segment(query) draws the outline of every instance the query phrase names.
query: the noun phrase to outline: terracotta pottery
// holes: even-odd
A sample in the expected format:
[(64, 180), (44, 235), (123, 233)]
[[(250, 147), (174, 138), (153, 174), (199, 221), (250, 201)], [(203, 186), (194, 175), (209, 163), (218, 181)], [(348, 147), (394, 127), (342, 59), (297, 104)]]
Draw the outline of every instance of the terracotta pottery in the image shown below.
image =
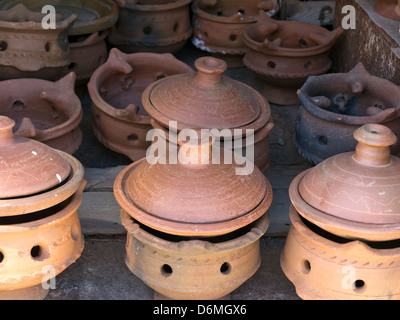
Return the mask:
[(344, 30), (340, 27), (332, 31), (310, 23), (294, 21), (281, 21), (270, 18), (261, 11), (257, 22), (246, 29), (244, 36), (244, 41), (248, 48), (243, 60), (245, 65), (263, 80), (263, 87), (262, 92), (269, 102), (281, 105), (293, 105), (299, 103), (296, 92), (304, 83), (307, 78), (325, 73), (331, 68), (332, 62), (328, 54), (330, 49)]
[(105, 39), (109, 35), (109, 30), (103, 31), (93, 33), (88, 36), (69, 36), (70, 46), (70, 64), (66, 67), (70, 72), (73, 71), (77, 76), (76, 85), (84, 84), (88, 82), (94, 71), (106, 61), (108, 56), (108, 51)]
[(233, 68), (243, 66), (242, 59), (247, 50), (244, 40), (244, 33), (246, 28), (255, 23), (258, 19), (258, 12), (262, 8), (264, 15), (272, 16), (280, 10), (276, 0), (253, 0), (249, 1), (237, 0), (198, 0), (193, 2), (192, 9), (194, 15), (192, 19), (193, 31), (192, 44), (200, 50), (214, 54), (228, 63), (228, 66)]
[(302, 218), (292, 205), (290, 209), (290, 219), (292, 223), (281, 257), (281, 266), (285, 274), (295, 286), (297, 294), (303, 299), (321, 299), (328, 300), (337, 299), (342, 300), (371, 299), (375, 300), (382, 299), (400, 299), (400, 288), (398, 282), (393, 280), (400, 276), (400, 246), (398, 241), (367, 243), (357, 240), (350, 240), (326, 233)]
[(73, 157), (61, 151), (57, 151), (34, 140), (14, 136), (11, 131), (15, 121), (0, 115), (0, 141), (1, 149), (5, 151), (0, 154), (0, 168), (2, 185), (0, 191), (0, 266), (2, 271), (0, 277), (0, 299), (44, 299), (49, 290), (45, 283), (64, 270), (79, 257), (83, 249), (84, 243), (77, 210), (82, 200), (82, 192), (86, 183), (84, 179), (83, 166)]
[(346, 238), (362, 239), (372, 241), (386, 241), (400, 238), (400, 202), (398, 201), (400, 188), (400, 159), (390, 154), (389, 146), (393, 144), (397, 138), (387, 127), (377, 124), (367, 124), (356, 130), (354, 136), (358, 142), (355, 152), (347, 152), (332, 157), (297, 176), (292, 182), (289, 189), (290, 198), (297, 211), (307, 220), (327, 231)]
[(115, 24), (118, 19), (119, 10), (113, 0), (70, 0), (66, 1), (62, 0), (2, 0), (0, 4), (0, 10), (8, 10), (17, 5), (22, 3), (27, 8), (35, 12), (41, 12), (43, 7), (47, 5), (51, 5), (55, 8), (57, 15), (61, 16), (63, 20), (66, 19), (73, 15), (77, 17), (77, 18), (73, 25), (68, 29), (68, 35), (88, 35), (97, 32), (109, 29)]
[(81, 103), (74, 91), (75, 77), (75, 73), (70, 73), (63, 78), (55, 82), (38, 79), (16, 79), (0, 81), (0, 95), (2, 98), (2, 103), (0, 107), (0, 114), (12, 118), (16, 123), (14, 130), (17, 136), (30, 138), (44, 143), (49, 146), (71, 154), (75, 152), (81, 144), (82, 138), (82, 134), (79, 125), (82, 118), (82, 110)]
[(400, 20), (400, 1), (396, 0), (376, 0), (374, 6), (374, 10), (379, 14), (387, 18), (394, 20)]
[[(228, 131), (233, 142), (230, 148), (235, 151), (235, 141), (239, 140), (238, 146), (243, 150), (246, 146), (254, 149), (254, 164), (264, 172), (269, 166), (269, 134), (273, 127), (270, 106), (263, 96), (251, 87), (221, 74), (227, 69), (227, 64), (222, 60), (211, 57), (201, 57), (194, 62), (198, 71), (174, 76), (159, 80), (148, 86), (143, 93), (142, 102), (144, 108), (153, 119), (152, 123), (155, 128), (163, 129), (168, 140), (171, 135), (175, 135), (183, 129), (191, 128), (196, 130), (205, 129), (214, 129), (214, 135), (223, 146), (224, 132)], [(254, 130), (254, 143), (250, 145), (245, 141), (247, 130)], [(170, 121), (176, 122), (176, 128), (170, 128)]]
[(233, 233), (214, 238), (202, 239), (185, 238), (167, 235), (148, 228), (140, 224), (122, 210), (121, 219), (124, 226), (128, 231), (126, 247), (126, 254), (125, 261), (129, 269), (155, 291), (155, 298), (183, 300), (203, 300), (224, 298), (241, 285), (255, 273), (260, 266), (261, 260), (259, 245), (259, 240), (266, 231), (269, 225), (269, 217), (267, 213), (248, 226)]
[(120, 12), (119, 19), (108, 40), (115, 46), (126, 53), (141, 52), (168, 53), (176, 53), (183, 47), (192, 33), (192, 30), (190, 22), (189, 7), (191, 0), (146, 0), (142, 1), (130, 0), (117, 0)]
[(94, 72), (88, 85), (89, 94), (92, 100), (93, 127), (96, 136), (105, 146), (117, 152), (124, 154), (134, 161), (144, 157), (151, 142), (146, 140), (147, 133), (151, 129), (150, 118), (141, 105), (141, 97), (144, 89), (153, 82), (163, 77), (193, 71), (190, 67), (177, 59), (170, 54), (142, 53), (125, 54), (113, 47), (106, 63), (101, 66)]
[[(176, 235), (187, 236), (213, 236), (225, 234), (247, 225), (261, 217), (268, 209), (272, 200), (272, 189), (266, 177), (256, 168), (250, 173), (246, 175), (237, 175), (237, 164), (213, 163), (212, 159), (223, 159), (224, 149), (213, 147), (208, 143), (201, 144), (188, 142), (179, 148), (178, 158), (176, 162), (168, 161), (164, 164), (157, 162), (153, 165), (145, 158), (134, 163), (122, 171), (115, 180), (114, 193), (117, 201), (125, 211), (138, 221), (156, 230)], [(188, 159), (181, 161), (188, 155)]]
[[(357, 141), (353, 139), (354, 130), (367, 123), (377, 123), (389, 127), (398, 137), (400, 133), (400, 125), (399, 121), (400, 111), (399, 103), (400, 95), (399, 87), (387, 80), (370, 75), (360, 63), (349, 72), (323, 75), (316, 77), (310, 77), (298, 92), (301, 103), (297, 116), (294, 143), (296, 148), (303, 157), (314, 164), (318, 163), (336, 154), (354, 150)], [(391, 148), (392, 154), (400, 156), (400, 143), (398, 140)]]
[(49, 80), (54, 80), (58, 79), (65, 74), (65, 68), (69, 63), (68, 31), (77, 16), (73, 15), (64, 20), (57, 22), (56, 29), (52, 29), (44, 30), (42, 26), (42, 20), (45, 14), (35, 13), (29, 10), (24, 5), (20, 4), (8, 10), (0, 10), (0, 79), (25, 78), (41, 78)]

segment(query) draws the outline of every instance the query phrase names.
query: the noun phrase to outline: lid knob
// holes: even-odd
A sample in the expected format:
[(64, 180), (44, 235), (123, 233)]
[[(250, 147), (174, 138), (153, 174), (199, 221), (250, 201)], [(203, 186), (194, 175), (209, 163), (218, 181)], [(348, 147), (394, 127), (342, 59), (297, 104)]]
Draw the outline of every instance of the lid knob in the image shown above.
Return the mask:
[(199, 86), (212, 87), (216, 85), (221, 82), (221, 74), (227, 70), (227, 63), (223, 60), (212, 57), (206, 56), (208, 57), (201, 57), (195, 61), (195, 66), (198, 71), (196, 78), (196, 82)]
[(1, 144), (6, 143), (12, 140), (13, 138), (13, 128), (15, 125), (15, 121), (5, 116), (0, 116), (0, 142)]
[(354, 159), (363, 164), (373, 166), (384, 166), (391, 163), (389, 146), (393, 145), (397, 140), (396, 136), (388, 127), (378, 124), (366, 124), (359, 128), (354, 133), (354, 137), (358, 142), (355, 153), (353, 157)]

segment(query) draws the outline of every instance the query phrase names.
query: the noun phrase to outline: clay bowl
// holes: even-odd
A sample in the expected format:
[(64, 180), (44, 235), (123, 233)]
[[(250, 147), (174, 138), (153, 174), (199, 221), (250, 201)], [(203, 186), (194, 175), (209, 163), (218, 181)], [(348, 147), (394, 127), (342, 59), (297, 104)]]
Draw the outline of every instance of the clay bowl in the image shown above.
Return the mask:
[(271, 0), (267, 1), (253, 0), (249, 1), (237, 0), (202, 0), (193, 2), (192, 6), (193, 16), (192, 22), (193, 30), (192, 42), (194, 46), (203, 51), (209, 52), (219, 58), (225, 60), (230, 68), (241, 67), (243, 65), (242, 59), (247, 50), (244, 40), (244, 33), (246, 28), (250, 25), (254, 24), (258, 19), (259, 10), (263, 8), (264, 14), (274, 15), (278, 12), (279, 8), (276, 2)]
[(295, 286), (297, 294), (303, 299), (346, 300), (370, 299), (374, 300), (387, 299), (400, 299), (400, 289), (398, 283), (392, 280), (398, 278), (400, 274), (400, 244), (398, 240), (385, 242), (366, 242), (338, 237), (319, 228), (301, 217), (292, 205), (290, 211), (290, 219), (292, 224), (282, 253), (280, 262), (284, 273)]
[(171, 54), (141, 53), (125, 54), (113, 47), (106, 63), (101, 66), (94, 72), (88, 85), (89, 94), (92, 100), (93, 127), (96, 136), (105, 146), (117, 152), (124, 154), (134, 161), (144, 157), (151, 142), (146, 140), (147, 133), (151, 129), (150, 118), (144, 110), (141, 104), (141, 97), (144, 90), (147, 86), (158, 79), (176, 74), (189, 72), (193, 71), (189, 66), (175, 58)]
[(261, 11), (258, 21), (246, 29), (244, 40), (248, 50), (243, 59), (244, 64), (264, 81), (262, 92), (269, 102), (281, 105), (294, 105), (300, 103), (296, 92), (304, 83), (309, 76), (324, 74), (331, 68), (332, 62), (328, 55), (330, 49), (344, 30), (340, 27), (331, 31), (316, 25), (303, 22), (273, 20)]
[(380, 15), (393, 20), (400, 20), (400, 2), (397, 0), (376, 0), (374, 6), (374, 10)]
[(266, 214), (250, 225), (235, 232), (217, 237), (204, 239), (188, 238), (168, 235), (146, 227), (136, 221), (122, 209), (121, 217), (122, 223), (128, 232), (127, 237), (125, 262), (131, 271), (155, 291), (155, 297), (159, 299), (194, 300), (204, 300), (224, 298), (241, 285), (255, 273), (260, 266), (261, 260), (259, 245), (259, 240), (266, 231), (269, 225), (269, 216)]
[(119, 14), (117, 5), (111, 0), (71, 0), (67, 1), (57, 0), (3, 0), (0, 4), (0, 10), (7, 10), (21, 3), (33, 12), (41, 12), (42, 8), (47, 5), (52, 5), (56, 9), (56, 13), (64, 19), (66, 19), (74, 14), (77, 18), (72, 27), (68, 31), (68, 35), (81, 35), (94, 33), (108, 29), (116, 23)]
[(70, 50), (70, 63), (67, 67), (67, 71), (75, 73), (77, 77), (76, 82), (76, 86), (82, 85), (87, 83), (95, 70), (107, 60), (108, 55), (108, 51), (105, 39), (109, 34), (109, 30), (96, 32), (89, 35), (69, 36)]
[[(400, 137), (400, 129), (399, 120), (400, 110), (399, 105), (400, 91), (398, 86), (385, 79), (376, 77), (369, 74), (360, 62), (349, 72), (323, 75), (316, 77), (310, 77), (299, 91), (298, 95), (301, 102), (297, 116), (294, 143), (300, 154), (311, 163), (316, 164), (334, 155), (354, 150), (357, 141), (353, 139), (353, 134), (356, 129), (365, 124), (372, 123), (382, 124), (390, 128), (396, 135)], [(400, 155), (400, 144), (398, 140), (391, 148), (392, 155)]]
[(49, 80), (57, 80), (68, 72), (64, 69), (69, 63), (69, 52), (67, 32), (78, 16), (72, 15), (62, 21), (58, 18), (55, 29), (44, 30), (42, 26), (42, 20), (45, 14), (30, 12), (24, 5), (20, 4), (8, 10), (0, 10), (0, 54), (0, 79), (27, 78), (39, 78)]
[(55, 82), (38, 79), (16, 79), (0, 81), (0, 96), (3, 97), (0, 109), (0, 114), (11, 118), (17, 123), (13, 130), (17, 136), (31, 138), (44, 143), (51, 147), (64, 151), (70, 154), (74, 153), (79, 147), (82, 139), (82, 135), (79, 125), (82, 118), (82, 110), (80, 100), (74, 93), (75, 73), (70, 73), (63, 78)]
[(124, 52), (128, 53), (141, 52), (166, 53), (176, 53), (183, 47), (192, 33), (192, 29), (190, 24), (189, 5), (192, 0), (171, 0), (167, 1), (163, 0), (146, 0), (142, 1), (126, 0), (117, 0), (120, 12), (120, 17), (111, 34), (109, 40), (112, 44)]

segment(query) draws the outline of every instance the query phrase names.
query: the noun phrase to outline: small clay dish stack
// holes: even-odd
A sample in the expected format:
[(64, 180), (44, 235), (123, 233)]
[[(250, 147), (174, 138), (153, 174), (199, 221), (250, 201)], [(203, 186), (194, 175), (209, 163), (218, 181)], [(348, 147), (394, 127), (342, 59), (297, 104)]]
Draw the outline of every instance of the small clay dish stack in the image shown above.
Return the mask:
[(182, 49), (192, 34), (192, 29), (190, 21), (189, 6), (192, 0), (144, 0), (140, 1), (132, 0), (116, 0), (120, 11), (120, 15), (117, 23), (108, 39), (112, 45), (127, 53), (142, 52), (165, 53), (175, 53)]
[(159, 79), (173, 75), (193, 71), (188, 65), (175, 58), (172, 54), (142, 53), (126, 54), (113, 47), (110, 52), (108, 60), (94, 72), (88, 85), (88, 89), (92, 102), (93, 127), (96, 137), (109, 149), (125, 155), (134, 161), (143, 158), (151, 143), (151, 139), (145, 138), (151, 128), (150, 117), (144, 110), (141, 103), (141, 99), (144, 89), (149, 85)]
[[(296, 148), (303, 157), (312, 163), (316, 164), (328, 158), (337, 154), (354, 150), (356, 142), (353, 138), (353, 134), (356, 129), (365, 124), (372, 123), (382, 124), (388, 127), (398, 136), (400, 135), (399, 119), (400, 113), (400, 88), (389, 81), (369, 74), (360, 62), (349, 73), (334, 73), (308, 78), (306, 82), (297, 93), (301, 102), (297, 115), (294, 144)], [(398, 141), (390, 147), (393, 155), (400, 156), (400, 142)]]
[(57, 80), (67, 73), (66, 68), (70, 62), (69, 57), (68, 31), (72, 24), (77, 19), (76, 15), (72, 15), (62, 21), (58, 15), (55, 29), (44, 29), (41, 23), (46, 14), (33, 12), (29, 10), (21, 3), (9, 9), (3, 9), (0, 5), (0, 80), (19, 78), (38, 78), (48, 80)]
[(16, 126), (14, 127), (15, 135), (32, 139), (39, 141), (53, 148), (72, 154), (79, 148), (82, 140), (82, 133), (79, 125), (82, 119), (83, 113), (80, 100), (74, 92), (76, 75), (72, 72), (56, 82), (39, 79), (33, 79), (25, 78), (0, 81), (0, 95), (2, 98), (0, 108), (0, 114), (11, 118), (16, 122)]
[(400, 2), (397, 0), (376, 0), (374, 6), (374, 10), (380, 15), (393, 20), (400, 20)]
[(332, 31), (313, 24), (304, 22), (274, 20), (261, 11), (257, 22), (246, 29), (244, 36), (244, 41), (248, 49), (243, 59), (245, 66), (254, 72), (263, 82), (262, 92), (269, 102), (280, 105), (295, 105), (299, 103), (296, 92), (304, 83), (308, 77), (326, 73), (331, 68), (332, 62), (328, 54), (330, 49), (344, 30), (340, 27)]
[[(74, 71), (77, 76), (76, 86), (81, 85), (86, 83), (95, 69), (107, 60), (108, 53), (105, 39), (109, 33), (109, 29), (117, 22), (119, 12), (116, 4), (111, 0), (72, 0), (68, 1), (58, 0), (5, 0), (0, 2), (0, 10), (8, 10), (15, 6), (22, 4), (35, 14), (39, 14), (44, 6), (50, 5), (54, 7), (56, 13), (60, 18), (66, 20), (75, 17), (76, 19), (67, 31), (67, 38), (69, 47), (68, 56), (68, 62), (64, 64), (64, 74)], [(50, 31), (42, 29), (42, 33), (46, 34)]]
[(114, 194), (122, 209), (121, 219), (128, 232), (126, 262), (132, 272), (157, 292), (156, 296), (171, 299), (219, 299), (228, 295), (254, 274), (260, 264), (259, 238), (265, 233), (269, 224), (269, 217), (267, 212), (272, 200), (272, 188), (265, 176), (256, 168), (247, 175), (237, 175), (236, 169), (241, 165), (217, 163), (212, 159), (222, 159), (223, 150), (215, 146), (207, 138), (200, 141), (192, 140), (180, 145), (177, 162), (169, 161), (165, 163), (158, 161), (154, 163), (145, 158), (130, 165), (117, 176), (114, 185)]
[(49, 291), (47, 281), (61, 272), (78, 259), (83, 249), (84, 243), (77, 210), (82, 200), (82, 192), (85, 185), (83, 167), (75, 158), (61, 151), (57, 151), (35, 140), (14, 136), (12, 132), (14, 121), (4, 116), (0, 116), (0, 265), (1, 269), (0, 282), (0, 299), (44, 299)]
[(378, 124), (367, 124), (354, 131), (354, 137), (358, 142), (355, 152), (347, 152), (332, 157), (298, 175), (292, 182), (289, 189), (289, 194), (292, 204), (290, 211), (290, 218), (293, 224), (290, 230), (281, 258), (281, 265), (285, 274), (293, 282), (300, 297), (307, 299), (400, 299), (400, 286), (393, 280), (400, 274), (400, 159), (390, 154), (389, 146), (395, 143), (397, 138), (388, 127)]
[(246, 28), (255, 23), (258, 19), (258, 15), (260, 8), (267, 15), (273, 16), (280, 10), (276, 0), (250, 0), (245, 1), (241, 0), (198, 0), (193, 2), (192, 6), (193, 16), (192, 20), (193, 30), (192, 42), (195, 47), (227, 62), (230, 68), (242, 67), (243, 63), (242, 59), (247, 50), (244, 40), (244, 33)]
[[(269, 135), (274, 126), (269, 104), (259, 92), (247, 85), (223, 75), (227, 68), (226, 61), (212, 57), (201, 57), (194, 62), (197, 71), (168, 77), (157, 81), (148, 86), (143, 93), (142, 102), (144, 108), (152, 118), (152, 124), (154, 128), (164, 131), (166, 139), (173, 143), (177, 134), (183, 129), (193, 129), (197, 130), (206, 129), (213, 130), (215, 138), (223, 145), (229, 145), (225, 147), (241, 154), (245, 150), (254, 150), (252, 156), (245, 154), (261, 171), (265, 171), (269, 165)], [(230, 140), (228, 144), (226, 138), (226, 132)], [(249, 131), (254, 135), (249, 139)]]

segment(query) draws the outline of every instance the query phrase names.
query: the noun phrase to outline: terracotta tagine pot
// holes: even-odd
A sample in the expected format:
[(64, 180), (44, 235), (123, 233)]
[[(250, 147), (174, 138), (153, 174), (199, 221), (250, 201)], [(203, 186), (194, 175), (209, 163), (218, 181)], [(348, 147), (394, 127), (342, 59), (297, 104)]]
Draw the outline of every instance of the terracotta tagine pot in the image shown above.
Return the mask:
[(128, 232), (127, 237), (125, 262), (129, 269), (139, 278), (155, 291), (155, 299), (200, 300), (229, 299), (230, 293), (239, 287), (257, 271), (261, 263), (259, 240), (266, 231), (269, 225), (269, 216), (266, 214), (251, 224), (232, 233), (218, 237), (198, 239), (173, 236), (155, 231), (140, 224), (122, 210), (121, 220)]
[[(247, 225), (261, 217), (268, 209), (272, 200), (272, 190), (268, 181), (259, 169), (255, 167), (245, 175), (239, 174), (237, 169), (244, 166), (235, 163), (227, 164), (223, 163), (223, 154), (225, 150), (216, 146), (212, 147), (208, 141), (199, 143), (190, 141), (181, 145), (174, 162), (169, 156), (166, 162), (161, 161), (161, 156), (154, 162), (147, 158), (143, 158), (124, 169), (117, 177), (114, 184), (114, 192), (116, 199), (123, 209), (136, 220), (145, 225), (159, 231), (180, 236), (201, 236), (205, 237), (222, 235), (231, 232)], [(249, 160), (243, 158), (248, 165)]]
[[(310, 162), (316, 164), (336, 154), (354, 150), (356, 142), (353, 138), (354, 131), (361, 126), (368, 123), (375, 123), (382, 124), (388, 127), (399, 137), (400, 131), (399, 117), (400, 113), (399, 103), (400, 95), (400, 90), (398, 86), (385, 79), (370, 75), (360, 62), (349, 72), (323, 75), (316, 77), (310, 77), (298, 92), (301, 103), (298, 112), (296, 124), (294, 144), (301, 155)], [(398, 141), (391, 146), (392, 155), (400, 155), (400, 142)]]
[[(269, 165), (269, 134), (274, 125), (272, 121), (270, 106), (263, 96), (254, 89), (245, 84), (227, 77), (222, 74), (228, 67), (225, 61), (211, 57), (201, 57), (194, 62), (197, 71), (161, 79), (148, 86), (143, 93), (142, 102), (144, 108), (152, 118), (152, 126), (164, 132), (166, 139), (173, 143), (175, 139), (170, 138), (177, 135), (182, 129), (210, 129), (221, 144), (227, 144), (227, 148), (242, 154), (243, 150), (254, 150), (254, 157), (247, 156), (260, 170), (265, 171)], [(254, 133), (254, 140), (249, 142), (247, 135), (249, 131)], [(225, 138), (226, 133), (230, 139), (230, 145)]]
[(46, 14), (32, 12), (20, 3), (8, 10), (0, 10), (0, 79), (27, 78), (40, 78), (48, 80), (56, 80), (66, 74), (65, 68), (70, 62), (69, 57), (68, 34), (68, 30), (77, 17), (72, 15), (66, 19), (56, 23), (56, 29), (43, 30), (42, 21)]
[(82, 133), (79, 127), (83, 114), (80, 100), (75, 94), (74, 90), (75, 86), (75, 73), (70, 73), (58, 81), (54, 82), (38, 79), (15, 79), (0, 81), (0, 95), (2, 98), (2, 103), (0, 107), (0, 114), (12, 118), (16, 123), (14, 130), (17, 136), (29, 138), (39, 141), (51, 147), (58, 149), (67, 153), (72, 154), (79, 148), (82, 140)]
[(92, 76), (88, 86), (89, 93), (92, 100), (93, 127), (96, 137), (107, 147), (117, 152), (124, 154), (134, 161), (143, 158), (152, 141), (146, 138), (148, 131), (152, 129), (150, 122), (150, 117), (144, 110), (141, 104), (141, 97), (145, 88), (153, 82), (164, 77), (193, 71), (190, 67), (170, 54), (142, 53), (125, 54), (113, 47), (106, 63), (97, 69)]
[(192, 9), (194, 15), (192, 19), (193, 31), (192, 43), (196, 47), (226, 61), (229, 67), (239, 67), (243, 66), (242, 59), (247, 50), (244, 40), (244, 33), (246, 28), (255, 23), (258, 19), (258, 15), (260, 8), (265, 15), (273, 16), (280, 10), (276, 0), (253, 0), (249, 1), (237, 0), (198, 0), (193, 2)]
[(397, 0), (376, 0), (374, 6), (374, 10), (380, 15), (393, 20), (400, 20), (400, 2)]
[(254, 274), (260, 264), (259, 239), (265, 232), (269, 224), (268, 209), (272, 200), (272, 189), (266, 177), (256, 168), (247, 175), (236, 175), (237, 164), (214, 163), (213, 159), (220, 159), (224, 150), (214, 146), (209, 140), (202, 139), (202, 141), (192, 140), (181, 145), (176, 163), (172, 161), (151, 163), (145, 158), (129, 166), (117, 176), (114, 186), (114, 194), (122, 209), (121, 219), (128, 232), (126, 263), (133, 273), (156, 291), (160, 298), (177, 299), (218, 299), (226, 296)]
[(78, 259), (83, 249), (84, 241), (81, 231), (77, 210), (81, 203), (83, 189), (85, 185), (83, 166), (73, 157), (61, 151), (57, 151), (35, 140), (14, 136), (12, 132), (14, 121), (4, 116), (0, 116), (0, 148), (5, 151), (0, 154), (0, 179), (2, 183), (0, 187), (0, 266), (2, 271), (0, 277), (0, 299), (45, 299), (49, 289), (46, 285), (49, 280), (57, 275)]
[(119, 19), (108, 40), (115, 46), (126, 53), (141, 52), (166, 53), (176, 53), (183, 47), (192, 33), (192, 30), (190, 22), (189, 7), (191, 0), (146, 0), (142, 1), (130, 0), (117, 0), (120, 12)]
[(291, 21), (281, 21), (272, 19), (261, 11), (257, 23), (247, 28), (244, 37), (244, 41), (247, 46), (248, 50), (243, 59), (245, 65), (263, 80), (263, 87), (262, 92), (269, 102), (281, 105), (292, 105), (300, 103), (296, 92), (304, 83), (309, 76), (315, 76), (325, 73), (331, 68), (332, 62), (328, 54), (330, 49), (344, 30), (340, 27), (332, 31), (310, 23)]
[(389, 146), (398, 139), (388, 127), (377, 124), (367, 124), (354, 131), (354, 137), (358, 142), (355, 152), (347, 152), (332, 157), (298, 175), (292, 182), (289, 189), (289, 194), (292, 204), (290, 215), (292, 225), (281, 259), (282, 268), (289, 278), (295, 285), (300, 296), (309, 299), (388, 299), (399, 298), (400, 288), (392, 279), (399, 274), (400, 203), (397, 201), (400, 187), (400, 159), (390, 154)]

